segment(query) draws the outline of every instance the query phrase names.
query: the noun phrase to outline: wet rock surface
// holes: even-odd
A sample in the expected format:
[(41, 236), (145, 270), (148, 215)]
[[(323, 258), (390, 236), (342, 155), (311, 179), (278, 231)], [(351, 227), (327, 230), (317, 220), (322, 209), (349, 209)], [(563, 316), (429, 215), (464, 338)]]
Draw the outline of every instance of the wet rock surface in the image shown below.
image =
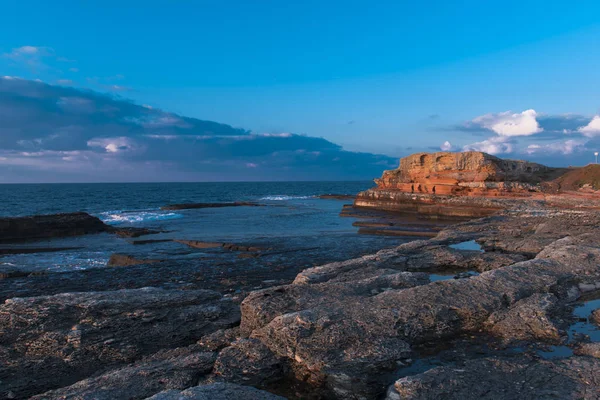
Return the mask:
[[(556, 208), (525, 202), (521, 206), (490, 216), (444, 227), (430, 240), (417, 240), (354, 259), (282, 271), (275, 265), (263, 264), (264, 256), (272, 252), (246, 245), (225, 247), (222, 243), (196, 242), (203, 248), (262, 254), (254, 269), (216, 268), (209, 262), (201, 268), (199, 262), (163, 262), (150, 265), (136, 265), (147, 258), (136, 256), (130, 266), (32, 276), (28, 271), (0, 280), (0, 388), (0, 397), (48, 399), (71, 398), (87, 399), (274, 398), (339, 399), (471, 399), (598, 398), (600, 363), (595, 338), (570, 332), (578, 318), (572, 312), (584, 295), (592, 295), (600, 289), (600, 211)], [(573, 350), (561, 357), (545, 349), (564, 346)], [(597, 322), (598, 313), (587, 310), (584, 319)]]

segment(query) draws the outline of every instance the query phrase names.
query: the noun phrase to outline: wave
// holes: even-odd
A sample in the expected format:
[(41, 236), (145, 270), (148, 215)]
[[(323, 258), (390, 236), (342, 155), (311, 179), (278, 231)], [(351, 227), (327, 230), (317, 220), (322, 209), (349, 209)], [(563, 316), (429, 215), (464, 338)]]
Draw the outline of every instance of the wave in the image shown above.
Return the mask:
[(152, 221), (156, 221), (169, 220), (183, 218), (182, 214), (172, 212), (150, 211), (108, 211), (100, 214), (100, 219), (107, 224), (112, 225), (117, 225), (131, 223), (136, 223)]
[(260, 200), (267, 201), (286, 201), (300, 199), (309, 199), (317, 197), (315, 196), (298, 196), (278, 195), (269, 195), (271, 196), (267, 196), (260, 198)]

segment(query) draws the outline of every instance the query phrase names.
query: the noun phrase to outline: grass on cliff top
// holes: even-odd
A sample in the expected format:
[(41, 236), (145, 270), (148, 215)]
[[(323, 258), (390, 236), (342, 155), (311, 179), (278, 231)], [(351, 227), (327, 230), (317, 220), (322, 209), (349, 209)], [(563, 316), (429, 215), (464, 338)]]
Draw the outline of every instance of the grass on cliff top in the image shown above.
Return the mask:
[(586, 185), (590, 185), (593, 190), (600, 190), (600, 164), (590, 164), (586, 166), (578, 168), (571, 169), (553, 181), (559, 185), (561, 191), (578, 190)]

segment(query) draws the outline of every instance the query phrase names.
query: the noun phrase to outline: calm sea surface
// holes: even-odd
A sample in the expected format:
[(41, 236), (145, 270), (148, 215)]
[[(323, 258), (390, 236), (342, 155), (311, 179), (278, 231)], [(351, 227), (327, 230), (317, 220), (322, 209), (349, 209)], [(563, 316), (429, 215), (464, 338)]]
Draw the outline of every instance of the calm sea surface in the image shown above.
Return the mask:
[[(169, 232), (143, 237), (143, 239), (185, 239), (259, 245), (282, 255), (280, 262), (310, 265), (354, 257), (404, 242), (408, 239), (359, 235), (352, 224), (356, 219), (338, 217), (342, 206), (351, 200), (328, 200), (316, 198), (320, 194), (355, 194), (374, 185), (370, 182), (271, 182), (249, 183), (172, 183), (0, 185), (0, 216), (17, 216), (65, 212), (84, 211), (96, 216), (111, 225), (155, 228)], [(108, 234), (100, 234), (64, 239), (56, 239), (35, 243), (36, 247), (45, 246), (55, 247), (74, 246), (82, 249), (59, 252), (6, 256), (0, 258), (0, 264), (26, 266), (34, 270), (66, 270), (104, 267), (111, 254), (117, 252), (143, 257), (189, 261), (233, 256), (209, 250), (198, 250), (170, 242), (140, 246), (131, 244), (131, 240), (119, 238)], [(227, 202), (232, 201), (256, 201), (267, 207), (236, 207), (173, 211), (161, 211), (160, 207), (168, 204), (196, 202)]]

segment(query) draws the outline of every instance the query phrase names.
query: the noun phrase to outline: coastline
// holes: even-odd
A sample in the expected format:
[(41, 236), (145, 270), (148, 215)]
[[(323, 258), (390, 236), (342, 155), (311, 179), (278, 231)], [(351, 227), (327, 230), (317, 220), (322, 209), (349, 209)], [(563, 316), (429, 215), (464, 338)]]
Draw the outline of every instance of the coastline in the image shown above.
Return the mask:
[[(222, 295), (217, 286), (208, 291), (189, 268), (172, 264), (136, 265), (79, 273), (62, 273), (0, 280), (0, 292), (5, 302), (0, 308), (3, 348), (14, 362), (4, 367), (3, 376), (11, 376), (6, 394), (18, 399), (52, 390), (37, 397), (88, 396), (95, 398), (147, 398), (165, 389), (182, 390), (200, 383), (251, 386), (291, 398), (376, 398), (387, 392), (387, 398), (429, 398), (439, 392), (438, 381), (452, 378), (456, 399), (482, 367), (489, 373), (476, 379), (491, 386), (510, 375), (533, 370), (545, 379), (569, 380), (570, 386), (552, 388), (562, 395), (600, 393), (587, 377), (572, 377), (572, 370), (586, 368), (586, 374), (600, 373), (600, 360), (583, 354), (595, 354), (594, 342), (570, 339), (565, 333), (574, 322), (570, 311), (581, 297), (600, 290), (600, 235), (600, 214), (594, 210), (561, 208), (517, 200), (514, 207), (493, 215), (448, 226), (430, 240), (417, 240), (362, 257), (304, 269), (274, 286), (245, 294)], [(572, 353), (567, 357), (542, 357), (542, 352), (554, 348)], [(451, 247), (471, 240), (480, 244), (481, 250), (462, 250)], [(472, 373), (457, 376), (453, 365), (461, 365)], [(162, 341), (168, 326), (178, 340)], [(532, 384), (529, 394), (540, 393), (546, 388)], [(163, 382), (150, 384), (144, 371), (153, 370), (151, 381)]]

